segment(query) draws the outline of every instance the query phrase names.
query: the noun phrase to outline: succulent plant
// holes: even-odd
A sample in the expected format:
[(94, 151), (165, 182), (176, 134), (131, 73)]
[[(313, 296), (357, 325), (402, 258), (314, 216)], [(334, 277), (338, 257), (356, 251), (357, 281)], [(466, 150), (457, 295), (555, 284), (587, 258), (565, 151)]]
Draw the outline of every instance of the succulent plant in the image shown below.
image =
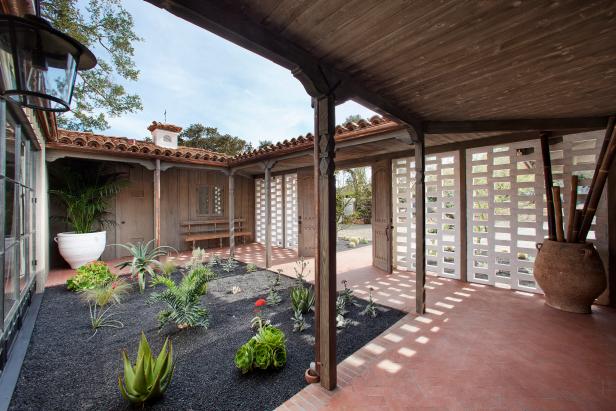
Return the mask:
[(120, 391), (123, 397), (132, 403), (142, 405), (147, 401), (162, 396), (168, 387), (173, 375), (174, 370), (173, 349), (172, 344), (167, 338), (157, 358), (153, 356), (148, 342), (143, 332), (142, 333), (135, 365), (133, 368), (126, 351), (121, 352), (124, 366), (124, 380), (118, 375), (118, 382)]
[(294, 311), (299, 311), (303, 314), (307, 313), (314, 307), (315, 301), (315, 294), (310, 286), (300, 286), (292, 289), (291, 294), (291, 298), (292, 306)]

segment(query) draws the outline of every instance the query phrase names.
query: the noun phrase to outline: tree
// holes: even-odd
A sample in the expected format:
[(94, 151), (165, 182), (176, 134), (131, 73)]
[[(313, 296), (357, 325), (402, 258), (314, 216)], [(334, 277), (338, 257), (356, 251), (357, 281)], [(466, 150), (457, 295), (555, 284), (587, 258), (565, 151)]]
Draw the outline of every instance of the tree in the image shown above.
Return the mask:
[(349, 115), (345, 120), (343, 124), (346, 124), (350, 122), (357, 122), (363, 119), (362, 116), (358, 114), (353, 114), (355, 115)]
[(117, 117), (127, 113), (132, 113), (143, 109), (139, 95), (129, 93), (116, 79), (120, 78), (129, 81), (137, 81), (139, 73), (133, 60), (135, 43), (142, 40), (134, 31), (133, 17), (123, 8), (121, 0), (89, 0), (85, 6), (80, 7), (77, 0), (41, 0), (41, 15), (56, 28), (73, 37), (91, 49), (96, 49), (98, 64), (91, 70), (79, 72), (75, 85), (72, 103), (72, 112), (58, 116), (58, 124), (65, 128), (84, 131), (100, 130), (109, 128), (108, 117)]
[(252, 146), (244, 140), (238, 137), (232, 136), (228, 134), (221, 134), (216, 127), (208, 127), (200, 123), (196, 123), (190, 125), (179, 134), (178, 139), (178, 144), (184, 146), (202, 148), (232, 156), (252, 149)]
[(258, 148), (260, 149), (265, 148), (274, 144), (273, 143), (271, 140), (269, 140), (265, 139), (267, 140), (260, 140), (258, 144)]

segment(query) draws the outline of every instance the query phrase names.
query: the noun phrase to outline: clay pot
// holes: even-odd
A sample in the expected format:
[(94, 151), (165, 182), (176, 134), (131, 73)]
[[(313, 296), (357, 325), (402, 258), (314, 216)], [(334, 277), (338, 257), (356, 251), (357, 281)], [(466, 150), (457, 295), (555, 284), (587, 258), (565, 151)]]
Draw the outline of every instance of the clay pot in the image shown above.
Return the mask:
[(545, 293), (545, 302), (548, 306), (565, 311), (577, 313), (591, 313), (591, 306), (594, 301), (605, 289), (607, 285), (605, 270), (599, 255), (593, 244), (589, 243), (569, 243), (546, 240), (542, 243), (537, 244), (538, 253), (534, 265), (534, 275), (539, 285)]
[(320, 381), (320, 378), (312, 369), (308, 368), (305, 372), (305, 379), (308, 384), (317, 383)]

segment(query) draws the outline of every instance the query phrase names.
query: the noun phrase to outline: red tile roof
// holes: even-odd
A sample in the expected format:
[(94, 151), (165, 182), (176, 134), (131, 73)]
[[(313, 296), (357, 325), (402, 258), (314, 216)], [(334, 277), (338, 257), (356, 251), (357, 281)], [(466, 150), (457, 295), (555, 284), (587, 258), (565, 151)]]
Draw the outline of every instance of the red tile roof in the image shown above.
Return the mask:
[[(314, 136), (309, 133), (303, 136), (286, 140), (249, 152), (231, 156), (199, 148), (180, 146), (176, 149), (164, 148), (149, 142), (121, 137), (106, 136), (92, 133), (59, 129), (56, 137), (52, 138), (47, 144), (48, 148), (114, 155), (147, 158), (157, 158), (170, 161), (221, 166), (234, 166), (274, 158), (290, 153), (312, 149), (314, 142)], [(398, 123), (380, 116), (374, 116), (368, 120), (361, 120), (337, 126), (335, 136), (337, 142), (360, 138), (377, 134), (403, 129), (404, 125)], [(163, 125), (180, 128), (176, 126), (153, 122), (150, 127)]]
[(86, 132), (58, 129), (57, 137), (47, 143), (48, 148), (114, 155), (147, 158), (157, 158), (170, 161), (213, 165), (227, 167), (228, 156), (205, 149), (180, 146), (176, 149), (167, 148), (158, 146), (151, 142), (120, 137), (107, 136)]

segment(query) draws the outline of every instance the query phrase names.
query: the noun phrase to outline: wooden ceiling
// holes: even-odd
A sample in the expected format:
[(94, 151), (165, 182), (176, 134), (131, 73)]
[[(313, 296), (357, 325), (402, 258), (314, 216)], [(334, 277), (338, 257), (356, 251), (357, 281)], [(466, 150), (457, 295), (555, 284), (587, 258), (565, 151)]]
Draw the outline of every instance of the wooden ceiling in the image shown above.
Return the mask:
[[(352, 0), (147, 0), (290, 69), (300, 68), (308, 73), (315, 62), (324, 73), (335, 72), (352, 84), (358, 100), (401, 118), (408, 114), (424, 122), (602, 117), (616, 112), (616, 1), (551, 1), (445, 1), (423, 0), (410, 1)], [(494, 131), (504, 131), (495, 124)]]

